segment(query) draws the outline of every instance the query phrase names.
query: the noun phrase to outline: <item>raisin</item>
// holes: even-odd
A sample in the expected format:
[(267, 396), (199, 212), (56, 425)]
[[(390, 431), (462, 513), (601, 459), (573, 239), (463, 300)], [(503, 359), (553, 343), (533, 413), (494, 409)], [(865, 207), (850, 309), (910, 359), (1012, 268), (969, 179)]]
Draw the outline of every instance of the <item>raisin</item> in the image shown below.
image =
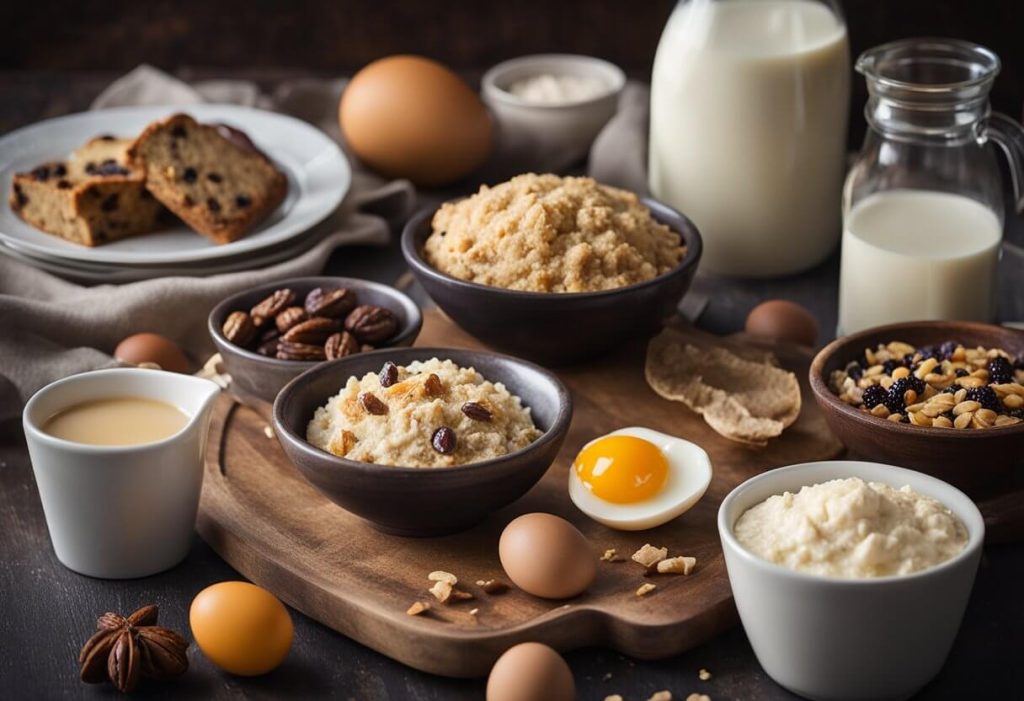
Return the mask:
[(171, 131), (171, 136), (175, 138), (187, 138), (187, 132), (184, 126), (178, 125), (173, 127)]
[(20, 186), (16, 184), (13, 189), (14, 189), (15, 199), (15, 209), (21, 209), (28, 203), (29, 199), (24, 193)]
[(119, 197), (118, 193), (113, 193), (104, 199), (101, 204), (101, 210), (105, 212), (110, 212), (116, 210), (118, 207), (118, 201)]
[(72, 187), (72, 185), (69, 181), (65, 179), (60, 179), (56, 185), (58, 189), (68, 189)]
[(50, 171), (49, 166), (43, 165), (35, 168), (31, 171), (32, 178), (37, 181), (44, 182), (50, 178)]
[(118, 175), (127, 175), (130, 171), (126, 168), (120, 165), (112, 159), (107, 159), (97, 167), (94, 167), (92, 173), (103, 176)]
[(398, 379), (398, 371), (397, 366), (392, 362), (387, 360), (379, 374), (379, 381), (382, 387), (386, 388), (392, 386)]
[(61, 163), (56, 165), (54, 169), (54, 175), (57, 177), (64, 177), (67, 173), (67, 169), (65, 165)]
[(221, 175), (215, 172), (211, 172), (206, 176), (209, 181), (216, 183), (221, 183), (223, 179)]
[(235, 199), (235, 203), (238, 208), (245, 208), (251, 205), (251, 200), (248, 196), (242, 195), (236, 195)]
[(97, 170), (97, 166), (94, 162), (90, 161), (91, 162), (87, 162), (84, 168), (85, 173), (90, 175), (95, 174)]
[(443, 426), (434, 432), (431, 443), (435, 451), (442, 454), (449, 454), (455, 450), (457, 445), (456, 435), (452, 429), (448, 427)]
[(216, 198), (210, 197), (206, 200), (207, 207), (213, 212), (217, 212), (221, 211), (221, 206), (219, 202)]
[(198, 176), (196, 169), (191, 167), (187, 167), (184, 171), (182, 176), (184, 181), (188, 183), (194, 183)]

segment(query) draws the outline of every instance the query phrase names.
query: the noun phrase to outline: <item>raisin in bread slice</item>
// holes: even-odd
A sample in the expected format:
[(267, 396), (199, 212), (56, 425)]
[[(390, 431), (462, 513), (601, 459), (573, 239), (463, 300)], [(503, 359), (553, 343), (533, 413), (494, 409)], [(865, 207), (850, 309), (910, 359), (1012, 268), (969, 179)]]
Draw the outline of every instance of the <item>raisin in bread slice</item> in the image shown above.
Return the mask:
[(32, 226), (72, 242), (90, 247), (159, 229), (165, 222), (167, 211), (145, 188), (143, 171), (127, 165), (126, 150), (132, 141), (110, 137), (97, 137), (77, 149), (67, 161), (45, 163), (28, 172), (15, 174), (9, 201), (12, 210)]
[(186, 114), (177, 114), (148, 126), (128, 151), (129, 161), (143, 168), (146, 175), (146, 186), (154, 196), (195, 230), (219, 244), (234, 242), (278, 207), (287, 193), (287, 179), (263, 153), (217, 126), (201, 124)]

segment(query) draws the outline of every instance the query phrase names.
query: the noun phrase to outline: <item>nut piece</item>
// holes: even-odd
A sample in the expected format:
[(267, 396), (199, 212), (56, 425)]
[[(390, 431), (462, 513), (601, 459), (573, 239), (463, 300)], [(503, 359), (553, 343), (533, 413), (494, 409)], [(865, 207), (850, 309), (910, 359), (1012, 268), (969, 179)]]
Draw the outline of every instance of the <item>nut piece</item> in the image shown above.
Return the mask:
[(359, 345), (355, 338), (347, 332), (342, 331), (331, 335), (325, 343), (324, 347), (326, 358), (331, 360), (359, 353)]
[(636, 596), (641, 597), (645, 596), (656, 589), (656, 585), (649, 583), (643, 583), (636, 591)]
[(668, 553), (668, 549), (664, 547), (658, 548), (649, 544), (646, 544), (638, 550), (632, 555), (631, 559), (649, 570), (667, 557)]
[(442, 581), (447, 582), (453, 586), (454, 586), (458, 583), (458, 579), (454, 574), (444, 571), (437, 570), (430, 573), (427, 578), (431, 581)]
[(663, 560), (657, 563), (657, 572), (662, 573), (679, 574), (688, 575), (692, 572), (696, 564), (696, 557), (691, 557), (679, 556)]
[(276, 357), (280, 338), (280, 334), (276, 328), (269, 328), (260, 337), (256, 351), (261, 355), (269, 357)]
[(248, 313), (241, 311), (236, 311), (229, 314), (222, 327), (222, 331), (227, 340), (236, 345), (242, 347), (246, 346), (255, 338), (256, 326)]
[(613, 548), (605, 550), (602, 556), (600, 557), (600, 561), (610, 562), (614, 562), (621, 561), (622, 558), (619, 558), (617, 554), (617, 550)]
[(698, 678), (702, 681), (707, 681), (711, 679), (712, 675), (707, 669), (701, 668), (698, 673)]
[(309, 344), (313, 345), (324, 344), (328, 338), (339, 329), (340, 324), (337, 320), (320, 317), (315, 317), (299, 323), (290, 328), (282, 337), (284, 341)]
[(368, 413), (375, 415), (384, 415), (388, 413), (388, 406), (373, 394), (370, 392), (363, 392), (358, 395), (359, 402)]
[(707, 695), (694, 692), (687, 696), (686, 701), (711, 701), (711, 698)]
[(321, 317), (336, 318), (344, 317), (356, 307), (357, 303), (356, 293), (344, 287), (326, 291), (322, 288), (316, 288), (307, 295), (304, 305), (305, 311), (312, 317), (317, 316)]
[(291, 290), (286, 288), (277, 290), (258, 304), (251, 308), (250, 312), (256, 326), (261, 326), (268, 320), (273, 318), (292, 303), (295, 299), (295, 293)]
[(434, 450), (442, 454), (450, 454), (456, 449), (457, 443), (456, 434), (451, 428), (443, 426), (435, 431), (432, 437), (431, 443)]
[(670, 691), (666, 690), (655, 692), (655, 693), (648, 698), (647, 701), (672, 701), (672, 695)]
[(276, 355), (278, 359), (301, 361), (313, 361), (317, 362), (325, 360), (326, 357), (323, 346), (309, 344), (290, 342), (282, 339), (278, 344)]
[(469, 600), (475, 598), (472, 593), (466, 591), (453, 588), (451, 592), (451, 598), (457, 600)]
[(453, 586), (449, 581), (439, 580), (428, 590), (440, 603), (447, 603), (451, 596), (453, 590)]
[(302, 307), (294, 306), (284, 308), (275, 318), (275, 324), (278, 331), (283, 334), (296, 325), (308, 319), (305, 311)]
[(361, 305), (356, 307), (347, 316), (344, 323), (344, 328), (355, 336), (361, 343), (380, 344), (394, 335), (398, 327), (397, 317), (389, 310), (382, 307), (370, 305)]
[(430, 610), (431, 607), (429, 603), (425, 602), (416, 601), (406, 611), (407, 615), (416, 616), (424, 613)]
[(471, 419), (477, 421), (486, 422), (490, 422), (492, 418), (492, 412), (483, 405), (477, 402), (470, 401), (463, 404), (461, 408), (462, 413)]
[(494, 595), (507, 591), (508, 587), (503, 581), (496, 579), (490, 579), (488, 580), (477, 580), (476, 584), (486, 593)]

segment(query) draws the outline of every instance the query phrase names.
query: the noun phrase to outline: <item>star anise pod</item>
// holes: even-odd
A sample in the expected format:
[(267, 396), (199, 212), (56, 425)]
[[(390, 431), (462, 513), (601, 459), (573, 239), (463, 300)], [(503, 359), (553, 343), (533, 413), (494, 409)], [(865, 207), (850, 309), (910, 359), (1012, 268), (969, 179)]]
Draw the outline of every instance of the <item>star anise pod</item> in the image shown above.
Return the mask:
[(141, 607), (127, 617), (111, 612), (104, 613), (97, 621), (97, 631), (84, 645), (79, 656), (81, 681), (92, 684), (109, 681), (121, 692), (131, 692), (137, 685), (140, 678), (167, 679), (183, 674), (188, 668), (187, 650), (189, 643), (175, 631), (157, 626), (158, 608), (155, 604)]

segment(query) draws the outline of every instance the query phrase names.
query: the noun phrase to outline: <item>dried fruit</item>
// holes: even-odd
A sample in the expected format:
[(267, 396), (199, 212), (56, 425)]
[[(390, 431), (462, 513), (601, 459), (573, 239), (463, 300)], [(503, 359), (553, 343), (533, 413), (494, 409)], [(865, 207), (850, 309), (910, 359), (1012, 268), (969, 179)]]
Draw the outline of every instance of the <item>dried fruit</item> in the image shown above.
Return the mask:
[(444, 392), (444, 387), (439, 377), (434, 373), (430, 373), (424, 381), (424, 385), (423, 386), (425, 395), (429, 397), (436, 397), (441, 396)]
[(383, 365), (378, 377), (381, 386), (386, 388), (392, 386), (398, 379), (398, 369), (395, 363), (388, 361)]
[(363, 392), (358, 395), (359, 402), (368, 413), (375, 415), (383, 415), (388, 413), (388, 408), (386, 404), (370, 392)]
[(370, 305), (361, 305), (354, 308), (345, 319), (345, 329), (354, 334), (361, 343), (380, 344), (393, 336), (399, 326), (396, 316), (389, 310), (381, 307)]
[(442, 454), (450, 454), (456, 449), (457, 445), (456, 433), (450, 428), (443, 426), (435, 431), (431, 440), (431, 444), (435, 451)]
[(461, 408), (462, 413), (473, 420), (487, 422), (491, 421), (492, 417), (492, 413), (484, 406), (477, 402), (470, 401), (463, 404)]
[(241, 347), (246, 347), (254, 339), (256, 332), (256, 327), (251, 318), (245, 311), (236, 311), (229, 314), (222, 327), (222, 332), (227, 340), (232, 343)]
[(342, 331), (331, 335), (324, 344), (325, 355), (328, 360), (332, 360), (354, 354), (359, 353), (359, 345), (355, 338), (347, 332)]

